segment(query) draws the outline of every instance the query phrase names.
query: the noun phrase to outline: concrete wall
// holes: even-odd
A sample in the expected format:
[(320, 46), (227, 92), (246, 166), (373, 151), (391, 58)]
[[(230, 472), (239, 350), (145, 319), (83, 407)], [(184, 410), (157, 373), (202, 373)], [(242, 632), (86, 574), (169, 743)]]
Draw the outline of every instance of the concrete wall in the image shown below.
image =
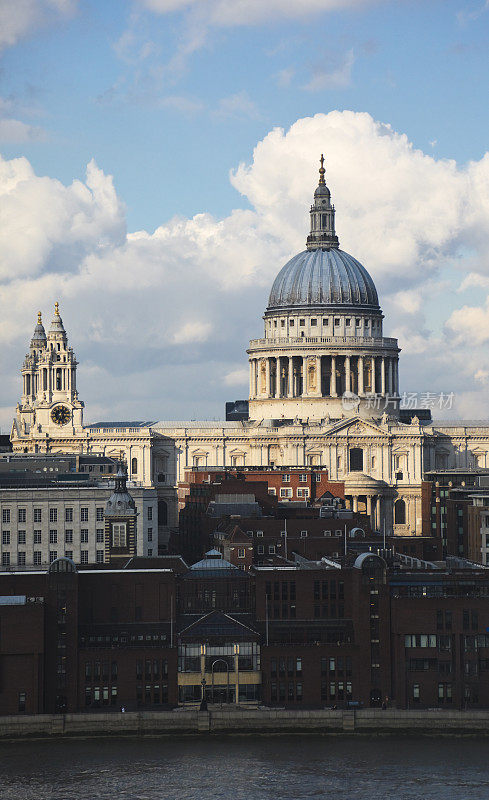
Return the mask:
[(395, 733), (453, 734), (468, 733), (489, 734), (489, 711), (423, 710), (418, 711), (376, 710), (343, 711), (319, 710), (304, 711), (247, 709), (229, 710), (221, 709), (204, 712), (194, 710), (159, 712), (91, 713), (57, 715), (21, 715), (0, 717), (0, 738), (10, 738), (64, 736), (78, 736), (184, 734), (239, 732), (272, 733), (297, 733), (301, 732), (341, 734), (358, 733)]

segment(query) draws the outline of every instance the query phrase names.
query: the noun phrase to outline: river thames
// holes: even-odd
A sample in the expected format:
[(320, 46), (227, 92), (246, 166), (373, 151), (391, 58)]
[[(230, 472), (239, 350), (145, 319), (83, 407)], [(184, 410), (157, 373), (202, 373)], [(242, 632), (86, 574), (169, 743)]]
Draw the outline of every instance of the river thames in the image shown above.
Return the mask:
[(376, 800), (451, 800), (487, 800), (489, 794), (488, 739), (475, 738), (323, 737), (234, 737), (224, 738), (193, 738), (107, 739), (4, 742), (0, 745), (0, 800), (100, 800), (122, 798), (129, 800), (149, 800), (167, 798), (182, 800), (317, 800), (321, 798)]

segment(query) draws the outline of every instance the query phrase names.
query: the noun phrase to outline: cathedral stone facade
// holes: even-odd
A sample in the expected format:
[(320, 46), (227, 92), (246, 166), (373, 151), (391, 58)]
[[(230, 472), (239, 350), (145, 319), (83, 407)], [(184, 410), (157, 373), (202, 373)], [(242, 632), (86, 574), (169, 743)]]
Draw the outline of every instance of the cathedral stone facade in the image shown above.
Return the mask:
[(422, 480), (427, 469), (489, 467), (489, 423), (438, 423), (419, 419), (414, 411), (410, 419), (401, 416), (398, 372), (399, 350), (397, 339), (383, 336), (383, 317), (375, 285), (369, 273), (354, 257), (341, 250), (335, 228), (335, 212), (321, 159), (320, 175), (310, 211), (311, 227), (305, 250), (292, 258), (279, 272), (273, 284), (264, 317), (264, 337), (252, 340), (248, 350), (250, 373), (249, 420), (234, 422), (120, 422), (83, 425), (83, 406), (76, 389), (76, 359), (67, 339), (57, 304), (49, 332), (45, 333), (40, 314), (22, 370), (23, 389), (10, 436), (15, 452), (95, 452), (126, 457), (130, 482), (158, 488), (160, 530), (177, 524), (176, 482), (183, 480), (185, 471), (193, 467), (280, 467), (321, 466), (327, 468), (331, 480), (345, 481), (345, 495), (353, 509), (368, 513), (375, 528), (402, 535), (422, 534)]

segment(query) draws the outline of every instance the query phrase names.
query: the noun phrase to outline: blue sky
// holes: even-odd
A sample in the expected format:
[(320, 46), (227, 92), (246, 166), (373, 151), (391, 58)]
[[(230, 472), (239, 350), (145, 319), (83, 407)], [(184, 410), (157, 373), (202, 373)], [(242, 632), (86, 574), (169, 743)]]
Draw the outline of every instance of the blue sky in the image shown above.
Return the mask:
[[(386, 332), (402, 338), (406, 389), (456, 389), (461, 399), (458, 413), (484, 417), (489, 369), (485, 352), (489, 334), (489, 264), (485, 255), (489, 234), (488, 175), (484, 158), (489, 127), (489, 2), (337, 0), (144, 0), (125, 1), (27, 0), (16, 5), (0, 1), (0, 152), (4, 161), (0, 190), (11, 204), (0, 218), (0, 241), (5, 243), (0, 299), (13, 315), (4, 321), (5, 373), (0, 421), (7, 427), (18, 392), (17, 366), (30, 336), (31, 318), (38, 305), (47, 311), (58, 293), (75, 346), (86, 367), (83, 385), (91, 418), (108, 414), (154, 416), (220, 416), (225, 398), (246, 395), (246, 338), (259, 334), (270, 281), (307, 233), (307, 205), (322, 148), (339, 207), (338, 229), (372, 273), (384, 298)], [(105, 313), (118, 316), (118, 335), (127, 344), (127, 380), (122, 380), (113, 362), (117, 341), (104, 322)], [(146, 339), (134, 335), (134, 307), (151, 308), (157, 293), (161, 324), (148, 323)], [(197, 273), (203, 287), (194, 299), (188, 287)], [(18, 179), (21, 157), (30, 163), (30, 176)], [(194, 394), (210, 371), (212, 376), (199, 402)], [(102, 372), (112, 388), (103, 399), (99, 383)], [(90, 183), (85, 170), (93, 159), (99, 171)], [(167, 386), (181, 384), (181, 395), (171, 400)], [(210, 235), (216, 250), (212, 265), (206, 247)], [(384, 236), (368, 231), (369, 213)], [(110, 287), (104, 281), (109, 264), (115, 265)], [(451, 230), (446, 220), (461, 197)], [(448, 344), (455, 349), (450, 359), (438, 352)], [(86, 291), (83, 315), (75, 294)], [(178, 284), (179, 252), (186, 277)], [(141, 271), (141, 285), (133, 285), (131, 274)], [(274, 142), (271, 132), (278, 127), (285, 132)], [(388, 154), (381, 137), (393, 138)], [(440, 199), (446, 179), (446, 209)], [(469, 365), (465, 356), (468, 346), (474, 351)], [(410, 158), (416, 182), (408, 179)], [(241, 163), (248, 168), (230, 180)], [(453, 357), (461, 359), (453, 376)], [(427, 208), (420, 220), (416, 206)], [(95, 277), (89, 291), (87, 273)]]
[[(105, 1), (81, 3), (73, 15), (59, 18), (4, 52), (1, 76), (2, 93), (25, 110), (20, 118), (45, 130), (45, 141), (3, 145), (4, 156), (26, 155), (38, 172), (68, 181), (82, 174), (91, 157), (115, 178), (117, 189), (128, 206), (128, 227), (151, 229), (177, 212), (190, 216), (204, 209), (222, 216), (239, 202), (227, 179), (227, 172), (240, 161), (248, 161), (254, 145), (274, 126), (288, 127), (299, 118), (336, 109), (365, 110), (407, 135), (417, 147), (460, 162), (481, 157), (486, 148), (489, 123), (487, 47), (489, 12), (480, 13), (482, 2), (413, 1), (368, 3), (362, 8), (320, 13), (293, 20), (267, 20), (262, 25), (211, 28), (202, 47), (185, 59), (180, 69), (168, 67), (190, 24), (186, 11), (157, 15), (138, 3)], [(323, 87), (304, 89), (320, 73), (327, 75)]]

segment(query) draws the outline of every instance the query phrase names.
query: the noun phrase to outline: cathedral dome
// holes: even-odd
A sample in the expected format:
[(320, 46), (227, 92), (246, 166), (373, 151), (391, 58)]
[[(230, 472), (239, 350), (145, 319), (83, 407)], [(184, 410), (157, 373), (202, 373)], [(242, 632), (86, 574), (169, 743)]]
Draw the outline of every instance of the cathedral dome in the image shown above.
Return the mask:
[(345, 306), (365, 307), (375, 310), (379, 309), (378, 296), (373, 280), (365, 268), (354, 257), (336, 247), (305, 250), (293, 257), (281, 270), (274, 281), (269, 298), (268, 310), (324, 306), (330, 307)]

